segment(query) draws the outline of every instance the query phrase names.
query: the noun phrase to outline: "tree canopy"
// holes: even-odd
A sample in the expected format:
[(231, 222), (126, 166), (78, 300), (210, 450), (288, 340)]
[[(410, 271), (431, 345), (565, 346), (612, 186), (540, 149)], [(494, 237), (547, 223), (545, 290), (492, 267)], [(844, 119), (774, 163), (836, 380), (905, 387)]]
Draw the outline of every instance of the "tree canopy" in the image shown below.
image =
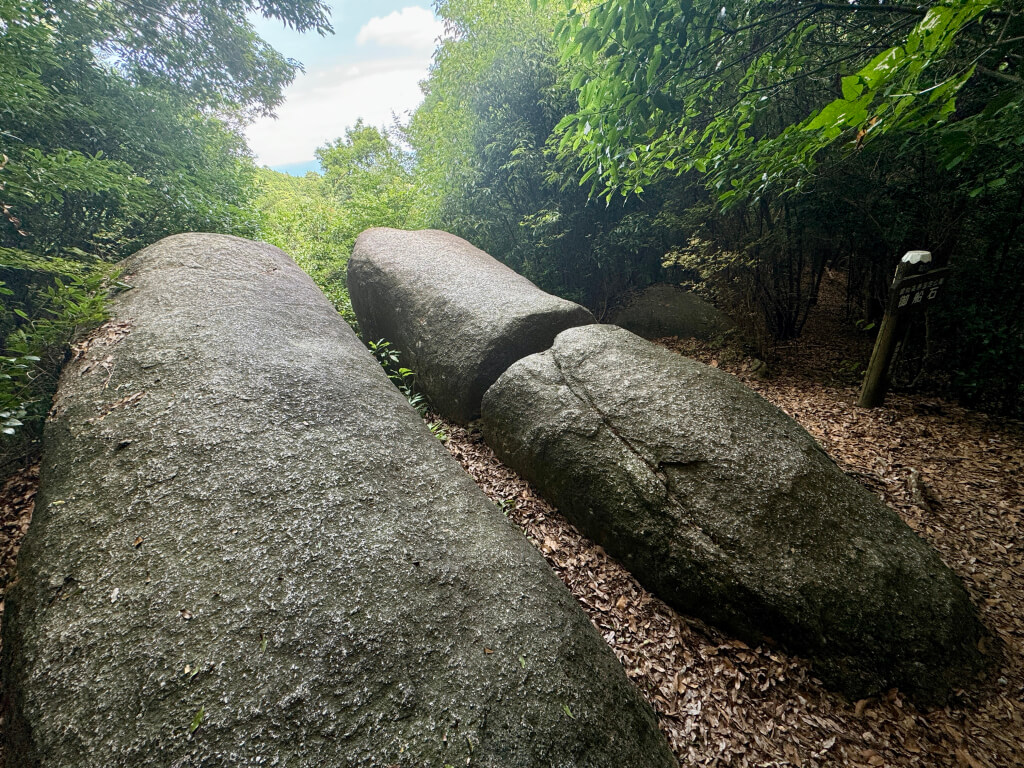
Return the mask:
[(284, 2), (177, 2), (173, 0), (84, 1), (0, 0), (0, 291), (5, 297), (0, 309), (0, 415), (5, 432), (45, 412), (46, 395), (70, 334), (79, 326), (102, 318), (103, 263), (116, 260), (169, 233), (193, 230), (254, 234), (256, 221), (249, 202), (253, 164), (239, 128), (250, 116), (272, 111), (300, 65), (281, 56), (257, 36), (246, 14), (259, 12), (301, 30), (328, 33), (327, 5), (319, 0), (288, 0)]
[[(738, 197), (799, 191), (822, 163), (839, 162), (884, 138), (939, 141), (941, 163), (949, 169), (986, 150), (1020, 149), (1020, 136), (1006, 127), (1024, 98), (1017, 51), (1024, 28), (1021, 4), (1005, 0), (950, 0), (930, 4), (915, 2), (808, 2), (804, 0), (721, 2), (641, 2), (637, 0), (611, 0), (582, 9), (572, 2), (558, 33), (564, 57), (578, 56), (583, 65), (573, 81), (579, 95), (579, 108), (560, 122), (561, 149), (579, 158), (587, 179), (594, 177), (598, 190), (640, 192), (654, 180), (692, 170), (705, 174), (720, 201), (727, 203)], [(1017, 158), (1008, 156), (978, 182), (991, 185), (1016, 170)]]
[(969, 400), (1020, 406), (1024, 368), (1005, 361), (1022, 359), (1021, 307), (1011, 276), (1024, 258), (1016, 240), (1024, 195), (1024, 139), (1017, 127), (1024, 93), (1020, 71), (1024, 12), (1019, 0), (968, 0), (859, 2), (655, 0), (529, 0), (500, 4), (461, 0), (437, 4), (452, 33), (436, 56), (423, 103), (408, 129), (431, 222), (468, 238), (550, 290), (586, 303), (599, 314), (624, 291), (664, 278), (696, 289), (743, 317), (764, 352), (777, 340), (797, 337), (813, 310), (827, 272), (844, 276), (850, 320), (870, 330), (884, 303), (895, 264), (905, 250), (926, 248), (955, 271), (947, 301), (916, 329), (932, 374)]
[(41, 24), (52, 28), (56, 35), (77, 46), (85, 45), (102, 54), (101, 58), (134, 85), (154, 84), (186, 94), (200, 106), (241, 107), (265, 113), (280, 103), (282, 87), (291, 81), (300, 63), (285, 58), (257, 35), (248, 17), (254, 13), (277, 20), (299, 32), (331, 33), (327, 5), (321, 0), (186, 2), (179, 0), (107, 0), (103, 2), (84, 2), (80, 0), (61, 0), (46, 4), (18, 3), (22, 19), (36, 26)]
[(266, 169), (257, 172), (253, 206), (257, 215), (259, 237), (282, 248), (318, 283), (342, 315), (354, 326), (355, 320), (347, 290), (346, 265), (356, 239), (364, 229), (382, 226), (413, 228), (424, 225), (418, 194), (412, 171), (413, 159), (397, 135), (365, 124), (360, 120), (340, 137), (316, 151), (324, 174), (309, 173), (300, 179)]
[(329, 32), (325, 4), (312, 0), (283, 3), (71, 2), (43, 3), (24, 0), (0, 0), (0, 101), (4, 109), (0, 146), (6, 159), (0, 175), (0, 196), (9, 224), (0, 234), (0, 246), (56, 255), (70, 250), (111, 255), (125, 252), (155, 233), (193, 226), (210, 229), (230, 228), (236, 224), (245, 171), (239, 164), (248, 153), (237, 129), (244, 115), (272, 110), (297, 68), (256, 36), (245, 14), (256, 10), (298, 28)]

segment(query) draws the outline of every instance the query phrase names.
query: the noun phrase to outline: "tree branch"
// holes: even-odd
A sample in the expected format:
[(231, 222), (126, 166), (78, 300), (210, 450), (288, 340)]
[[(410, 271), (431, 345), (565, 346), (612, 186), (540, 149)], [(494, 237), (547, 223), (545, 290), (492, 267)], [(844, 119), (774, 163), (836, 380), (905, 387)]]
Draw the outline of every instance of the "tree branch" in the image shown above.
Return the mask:
[[(846, 12), (855, 12), (862, 11), (878, 13), (894, 13), (924, 17), (930, 9), (896, 5), (864, 5), (857, 3), (836, 3), (818, 2), (815, 7), (824, 10), (832, 10)], [(986, 11), (981, 15), (996, 18), (1007, 18), (1013, 14), (1002, 11)]]
[(817, 2), (816, 7), (823, 10), (832, 10), (848, 12), (866, 11), (880, 13), (898, 13), (912, 15), (922, 17), (927, 14), (929, 8), (917, 8), (905, 6), (893, 5), (862, 5), (858, 3), (837, 3)]
[(1024, 84), (1024, 79), (1017, 76), (1007, 74), (993, 70), (979, 64), (976, 68), (976, 71), (993, 79), (999, 80), (1003, 82), (1011, 83), (1017, 85)]

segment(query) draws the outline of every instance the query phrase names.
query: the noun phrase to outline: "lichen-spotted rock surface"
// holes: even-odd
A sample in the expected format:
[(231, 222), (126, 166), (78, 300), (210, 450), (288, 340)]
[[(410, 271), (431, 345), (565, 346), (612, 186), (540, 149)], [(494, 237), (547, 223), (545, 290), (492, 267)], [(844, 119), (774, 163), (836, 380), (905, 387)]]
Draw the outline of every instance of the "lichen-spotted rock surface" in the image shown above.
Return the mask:
[(589, 326), (560, 333), (550, 351), (530, 356), (512, 366), (485, 395), (482, 420), (485, 438), (503, 461), (531, 482), (571, 520), (625, 564), (646, 586), (678, 609), (706, 618), (755, 643), (771, 639), (810, 657), (827, 683), (859, 696), (896, 686), (924, 700), (940, 700), (954, 687), (969, 683), (982, 662), (977, 645), (984, 631), (962, 585), (931, 548), (877, 498), (844, 474), (798, 424), (727, 374), (675, 354), (614, 326)]
[(386, 339), (401, 352), (401, 364), (415, 370), (417, 387), (439, 413), (463, 425), (479, 416), (481, 399), (489, 386), (517, 359), (549, 348), (555, 336), (564, 329), (595, 322), (588, 309), (541, 291), (533, 283), (459, 237), (436, 230), (412, 231), (378, 228), (360, 234), (348, 265), (348, 286), (362, 336), (371, 341)]
[(19, 768), (164, 766), (431, 767), (675, 766), (654, 719), (595, 630), (534, 549), (488, 501), (430, 433), (309, 279), (277, 248), (225, 236), (189, 234), (167, 238), (127, 261), (123, 280), (134, 286), (112, 304), (117, 323), (65, 369), (47, 432), (40, 496), (4, 616), (3, 677), (9, 762)]

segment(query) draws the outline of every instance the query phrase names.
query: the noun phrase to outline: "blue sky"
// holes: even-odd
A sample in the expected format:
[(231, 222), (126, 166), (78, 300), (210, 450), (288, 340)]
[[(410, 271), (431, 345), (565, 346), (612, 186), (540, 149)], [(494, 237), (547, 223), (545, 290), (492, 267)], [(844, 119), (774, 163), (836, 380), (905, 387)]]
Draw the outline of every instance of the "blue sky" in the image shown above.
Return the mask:
[(259, 119), (245, 131), (259, 164), (297, 174), (317, 168), (313, 150), (338, 137), (360, 117), (367, 123), (378, 126), (391, 123), (393, 113), (404, 121), (422, 98), (418, 83), (426, 76), (436, 42), (444, 30), (426, 1), (382, 2), (367, 3), (345, 0), (331, 4), (334, 35), (322, 37), (313, 33), (297, 34), (274, 20), (253, 20), (260, 35), (285, 55), (303, 62), (306, 69), (285, 92), (286, 102), (277, 109), (277, 119)]

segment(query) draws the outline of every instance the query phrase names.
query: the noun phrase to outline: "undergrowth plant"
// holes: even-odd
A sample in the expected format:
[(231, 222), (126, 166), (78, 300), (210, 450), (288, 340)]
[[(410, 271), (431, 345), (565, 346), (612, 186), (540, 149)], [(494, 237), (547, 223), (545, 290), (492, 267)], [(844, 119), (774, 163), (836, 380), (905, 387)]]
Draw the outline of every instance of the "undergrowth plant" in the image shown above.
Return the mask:
[(43, 274), (41, 284), (31, 286), (19, 296), (7, 282), (0, 281), (0, 327), (11, 329), (4, 341), (0, 361), (0, 458), (22, 452), (25, 443), (38, 435), (46, 415), (69, 344), (78, 335), (102, 323), (107, 317), (107, 292), (113, 276), (109, 265), (97, 263), (74, 274)]
[(400, 352), (391, 345), (386, 339), (381, 339), (376, 342), (368, 342), (368, 346), (374, 357), (384, 369), (388, 377), (404, 396), (421, 417), (425, 415), (427, 408), (427, 402), (423, 395), (415, 390), (415, 373), (410, 369), (400, 365)]
[(409, 403), (426, 423), (431, 434), (443, 443), (448, 442), (449, 436), (444, 424), (440, 420), (430, 418), (428, 404), (424, 396), (415, 389), (415, 374), (413, 370), (400, 365), (400, 352), (387, 340), (381, 339), (375, 342), (369, 341), (368, 346), (375, 358), (381, 365), (392, 382), (406, 398)]

